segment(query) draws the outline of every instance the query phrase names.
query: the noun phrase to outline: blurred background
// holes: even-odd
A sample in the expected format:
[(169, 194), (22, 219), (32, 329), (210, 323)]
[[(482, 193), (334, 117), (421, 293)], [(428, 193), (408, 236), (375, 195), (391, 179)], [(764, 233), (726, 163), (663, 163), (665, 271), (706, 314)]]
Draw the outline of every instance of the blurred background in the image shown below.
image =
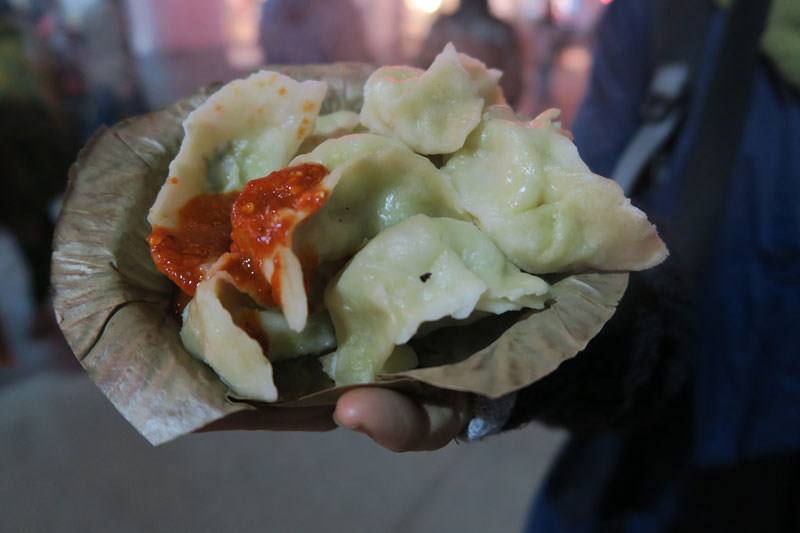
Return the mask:
[(57, 329), (48, 297), (50, 240), (70, 165), (80, 147), (99, 126), (164, 106), (208, 83), (234, 79), (263, 64), (348, 61), (427, 66), (447, 42), (505, 72), (502, 86), (509, 102), (529, 117), (549, 107), (560, 107), (567, 128), (582, 97), (591, 63), (592, 32), (606, 0), (0, 0), (0, 167), (4, 192), (0, 207), (0, 443), (0, 531), (147, 530), (283, 525), (278, 530), (336, 530), (335, 524), (368, 531), (449, 530), (516, 530), (523, 524), (525, 510), (563, 435), (536, 426), (477, 445), (454, 446), (427, 456), (396, 456), (377, 449), (359, 435), (202, 435), (153, 450), (129, 428), (83, 374)]

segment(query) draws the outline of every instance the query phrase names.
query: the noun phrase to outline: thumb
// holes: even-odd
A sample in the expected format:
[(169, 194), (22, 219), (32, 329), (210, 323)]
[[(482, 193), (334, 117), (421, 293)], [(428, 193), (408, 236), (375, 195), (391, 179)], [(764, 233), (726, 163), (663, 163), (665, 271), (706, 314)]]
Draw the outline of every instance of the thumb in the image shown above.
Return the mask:
[(367, 434), (379, 445), (396, 452), (434, 450), (443, 447), (459, 434), (470, 418), (469, 409), (469, 394), (457, 392), (449, 392), (438, 402), (429, 401), (419, 402), (393, 390), (367, 387), (346, 392), (338, 401), (334, 415), (336, 422), (341, 426)]

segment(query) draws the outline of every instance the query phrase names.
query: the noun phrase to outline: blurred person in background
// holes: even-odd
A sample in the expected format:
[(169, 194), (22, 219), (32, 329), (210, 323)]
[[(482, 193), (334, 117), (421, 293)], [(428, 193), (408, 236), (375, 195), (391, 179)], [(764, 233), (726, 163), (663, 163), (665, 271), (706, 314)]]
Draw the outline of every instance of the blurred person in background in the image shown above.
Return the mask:
[(522, 51), (523, 61), (523, 73), (525, 92), (521, 95), (516, 110), (528, 116), (534, 116), (540, 112), (552, 106), (551, 89), (552, 74), (559, 54), (570, 41), (570, 32), (556, 21), (553, 11), (553, 1), (547, 1), (541, 16), (533, 20), (524, 22), (519, 26), (521, 39), (524, 44)]
[(0, 4), (0, 118), (0, 160), (2, 164), (3, 193), (0, 197), (0, 225), (12, 234), (24, 254), (32, 279), (32, 297), (41, 310), (40, 322), (49, 321), (49, 312), (46, 303), (49, 284), (50, 244), (52, 238), (53, 220), (49, 209), (52, 201), (65, 189), (68, 169), (77, 148), (77, 140), (72, 134), (73, 129), (60, 103), (57, 72), (53, 71), (54, 62), (31, 34), (39, 17), (33, 11), (16, 15), (7, 2), (2, 0)]
[(340, 61), (371, 61), (372, 57), (367, 46), (361, 13), (349, 0), (268, 0), (263, 4), (260, 26), (260, 41), (266, 64), (297, 64), (330, 63)]
[(497, 18), (490, 12), (488, 0), (461, 0), (458, 10), (451, 15), (440, 16), (431, 28), (414, 63), (416, 67), (427, 68), (448, 42), (452, 42), (458, 51), (481, 60), (489, 67), (503, 71), (501, 84), (505, 98), (510, 105), (515, 106), (520, 97), (522, 78), (522, 62), (520, 48), (514, 30), (511, 25)]
[(61, 27), (61, 31), (66, 37), (66, 46), (62, 55), (77, 68), (84, 88), (77, 109), (82, 126), (81, 130), (82, 138), (87, 139), (100, 125), (111, 125), (127, 117), (143, 112), (143, 105), (128, 40), (124, 8), (120, 0), (95, 0), (77, 3), (60, 0), (55, 4), (52, 14), (55, 20), (52, 25)]

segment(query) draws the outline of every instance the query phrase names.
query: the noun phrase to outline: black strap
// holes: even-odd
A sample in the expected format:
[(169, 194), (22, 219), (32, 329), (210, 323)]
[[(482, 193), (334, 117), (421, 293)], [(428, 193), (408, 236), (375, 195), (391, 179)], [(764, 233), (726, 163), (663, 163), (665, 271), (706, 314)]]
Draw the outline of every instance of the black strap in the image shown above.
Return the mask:
[(685, 168), (682, 173), (682, 183), (678, 198), (676, 223), (678, 254), (682, 262), (682, 268), (690, 282), (699, 282), (700, 273), (707, 262), (718, 227), (730, 184), (732, 172), (751, 98), (753, 77), (757, 63), (760, 38), (769, 12), (771, 0), (734, 0), (727, 14), (710, 75), (710, 81), (704, 94), (698, 95), (701, 112), (694, 135), (695, 141), (687, 156)]

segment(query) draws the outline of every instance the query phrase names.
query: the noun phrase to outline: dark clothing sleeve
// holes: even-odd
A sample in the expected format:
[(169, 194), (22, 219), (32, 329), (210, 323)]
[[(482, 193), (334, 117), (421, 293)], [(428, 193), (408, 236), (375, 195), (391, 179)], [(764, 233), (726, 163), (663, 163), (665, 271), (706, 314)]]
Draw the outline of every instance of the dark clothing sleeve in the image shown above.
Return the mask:
[(629, 286), (614, 316), (584, 350), (575, 357), (566, 361), (554, 372), (518, 393), (516, 404), (504, 429), (511, 429), (534, 419), (547, 424), (566, 428), (576, 434), (631, 429), (657, 416), (661, 409), (688, 384), (690, 372), (688, 357), (684, 349), (690, 334), (686, 296), (680, 279), (667, 264), (649, 271), (631, 274)]

